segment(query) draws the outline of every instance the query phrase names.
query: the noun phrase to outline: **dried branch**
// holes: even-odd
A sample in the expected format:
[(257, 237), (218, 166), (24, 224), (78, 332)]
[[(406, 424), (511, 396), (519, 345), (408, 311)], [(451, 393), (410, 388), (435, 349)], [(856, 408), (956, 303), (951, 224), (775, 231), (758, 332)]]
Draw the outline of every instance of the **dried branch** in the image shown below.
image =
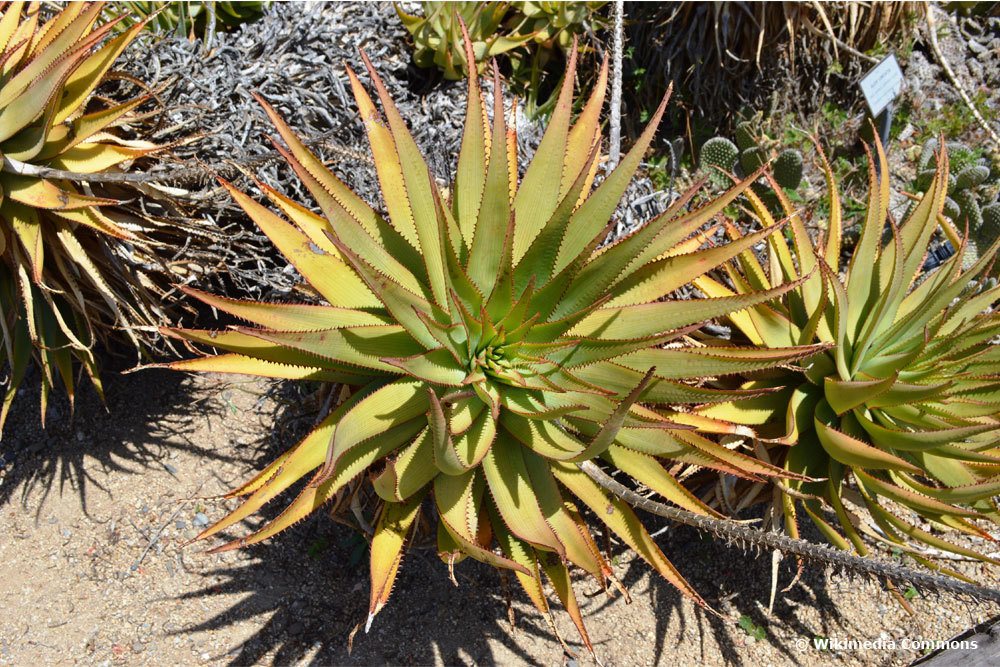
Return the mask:
[(703, 531), (730, 542), (736, 542), (795, 555), (803, 558), (837, 566), (846, 571), (971, 598), (1000, 603), (1000, 589), (975, 585), (937, 574), (922, 571), (899, 564), (880, 561), (870, 557), (863, 557), (823, 545), (793, 538), (781, 533), (764, 531), (729, 520), (722, 520), (700, 515), (653, 501), (634, 492), (612, 478), (591, 461), (580, 463), (580, 469), (600, 486), (634, 507)]

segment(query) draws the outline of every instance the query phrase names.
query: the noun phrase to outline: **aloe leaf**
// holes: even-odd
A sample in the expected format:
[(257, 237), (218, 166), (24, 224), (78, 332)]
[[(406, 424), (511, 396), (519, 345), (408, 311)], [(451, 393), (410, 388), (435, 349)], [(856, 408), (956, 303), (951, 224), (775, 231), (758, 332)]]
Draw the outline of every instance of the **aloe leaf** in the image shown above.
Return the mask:
[(332, 305), (348, 308), (380, 307), (382, 303), (372, 295), (371, 291), (345, 263), (328, 254), (291, 225), (228, 184), (223, 183), (236, 201), (317, 292)]
[(641, 161), (654, 136), (665, 109), (669, 96), (669, 91), (651, 117), (647, 126), (634, 145), (622, 159), (615, 169), (579, 207), (572, 215), (561, 243), (555, 264), (556, 272), (569, 265), (586, 248), (588, 243), (606, 224), (612, 215)]
[(366, 55), (362, 51), (362, 57), (382, 104), (398, 152), (401, 169), (422, 255), (425, 261), (432, 291), (436, 303), (440, 306), (446, 305), (448, 298), (442, 240), (439, 235), (429, 170), (420, 153), (418, 148), (380, 78)]
[(552, 466), (554, 476), (586, 505), (621, 539), (630, 546), (668, 581), (684, 594), (700, 606), (707, 607), (705, 602), (667, 559), (630, 508), (622, 501), (614, 496), (609, 496), (594, 482), (574, 464), (557, 463)]
[(422, 496), (415, 496), (404, 503), (384, 503), (377, 522), (371, 544), (370, 572), (371, 588), (369, 614), (366, 624), (366, 631), (370, 628), (372, 621), (388, 601), (403, 555), (403, 549), (407, 536), (419, 513)]
[(890, 453), (870, 445), (837, 430), (826, 424), (817, 417), (814, 421), (814, 426), (820, 442), (825, 450), (835, 459), (845, 464), (859, 468), (882, 469), (892, 469), (918, 473), (919, 469), (912, 464)]
[[(516, 222), (512, 252), (514, 263), (518, 262), (524, 254), (545, 223), (555, 211), (559, 202), (560, 189), (553, 187), (552, 174), (562, 173), (570, 129), (573, 91), (576, 78), (577, 53), (575, 49), (569, 53), (569, 60), (557, 101), (543, 136), (521, 182), (513, 201), (513, 209)], [(494, 151), (491, 161), (497, 156)]]
[(722, 517), (719, 513), (708, 506), (686, 488), (657, 461), (654, 457), (613, 444), (603, 455), (608, 462), (651, 489), (670, 502), (691, 512), (707, 516)]
[(373, 488), (382, 499), (391, 502), (401, 502), (411, 497), (435, 478), (440, 473), (434, 463), (430, 431), (428, 427), (416, 436), (413, 442), (402, 449), (395, 458), (387, 460), (385, 468), (373, 481)]
[(538, 547), (556, 552), (564, 558), (565, 548), (545, 520), (530, 482), (520, 443), (499, 436), (481, 463), (491, 495), (504, 522), (512, 534)]

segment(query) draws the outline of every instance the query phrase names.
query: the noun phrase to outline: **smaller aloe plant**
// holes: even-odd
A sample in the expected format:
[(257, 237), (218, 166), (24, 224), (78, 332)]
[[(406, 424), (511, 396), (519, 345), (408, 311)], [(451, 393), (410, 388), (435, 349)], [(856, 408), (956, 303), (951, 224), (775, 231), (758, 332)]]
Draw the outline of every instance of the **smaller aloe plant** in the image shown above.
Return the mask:
[(460, 80), (470, 71), (469, 63), (463, 43), (462, 24), (466, 26), (473, 44), (473, 60), (478, 76), (483, 73), (491, 59), (522, 47), (530, 41), (532, 35), (506, 35), (501, 29), (511, 8), (511, 2), (497, 2), (493, 3), (448, 1), (448, 2), (422, 2), (423, 16), (408, 14), (395, 4), (396, 11), (414, 42), (414, 62), (418, 67), (427, 68), (436, 67), (443, 71), (446, 80)]
[(264, 191), (289, 222), (227, 184), (231, 194), (302, 274), (326, 305), (248, 303), (190, 291), (195, 298), (253, 324), (222, 331), (170, 330), (166, 333), (222, 352), (170, 364), (170, 368), (325, 381), (343, 385), (342, 400), (311, 434), (231, 495), (244, 503), (199, 536), (204, 539), (241, 522), (305, 477), (306, 485), (285, 511), (250, 535), (217, 548), (226, 551), (266, 540), (337, 498), (356, 493), (378, 507), (371, 547), (371, 601), (368, 624), (387, 601), (414, 524), (427, 503), (435, 508), (439, 554), (450, 566), (467, 556), (513, 572), (539, 611), (550, 613), (541, 578), (545, 575), (590, 647), (567, 567), (577, 566), (605, 586), (613, 571), (592, 536), (585, 509), (686, 595), (705, 604), (663, 554), (628, 505), (601, 489), (579, 466), (599, 459), (693, 513), (715, 514), (681, 485), (663, 463), (702, 466), (756, 480), (795, 475), (718, 444), (704, 433), (750, 433), (742, 427), (697, 415), (684, 408), (748, 394), (714, 388), (713, 378), (798, 361), (818, 351), (813, 345), (767, 350), (726, 345), (692, 346), (684, 336), (704, 320), (771, 299), (789, 288), (697, 301), (669, 301), (672, 291), (765, 238), (774, 227), (727, 245), (706, 247), (699, 230), (750, 185), (750, 178), (698, 210), (685, 210), (696, 190), (633, 234), (601, 249), (617, 205), (651, 141), (666, 99), (636, 144), (599, 186), (593, 188), (601, 145), (599, 119), (607, 83), (607, 62), (577, 121), (571, 122), (575, 60), (572, 56), (552, 119), (529, 167), (519, 178), (515, 130), (506, 123), (500, 79), (495, 72), (493, 118), (488, 117), (476, 76), (470, 78), (464, 137), (450, 199), (443, 196), (375, 69), (364, 59), (386, 115), (382, 118), (355, 72), (347, 73), (370, 141), (388, 215), (385, 219), (327, 170), (268, 105), (263, 104), (287, 147), (278, 147), (323, 210), (321, 216), (266, 187)]
[[(766, 438), (758, 450), (764, 458), (782, 463), (786, 469), (821, 481), (789, 481), (776, 492), (787, 530), (797, 537), (800, 506), (833, 545), (868, 552), (862, 534), (908, 551), (917, 561), (937, 569), (913, 545), (931, 546), (993, 563), (994, 559), (946, 540), (890, 508), (890, 504), (911, 511), (934, 526), (988, 538), (976, 519), (1000, 520), (993, 499), (1000, 491), (998, 436), (1000, 425), (1000, 347), (992, 343), (1000, 334), (999, 287), (984, 288), (981, 281), (1000, 245), (999, 239), (965, 272), (957, 255), (932, 272), (922, 271), (929, 241), (940, 220), (949, 184), (948, 155), (940, 150), (928, 190), (898, 227), (889, 214), (889, 172), (882, 146), (876, 143), (876, 158), (869, 158), (869, 195), (861, 235), (847, 265), (841, 263), (842, 210), (834, 176), (820, 150), (829, 192), (829, 234), (815, 251), (803, 220), (779, 188), (775, 188), (789, 222), (790, 240), (776, 234), (768, 238), (765, 262), (748, 252), (726, 270), (731, 286), (703, 276), (694, 283), (708, 295), (719, 298), (795, 284), (779, 302), (754, 307), (727, 316), (738, 332), (752, 343), (763, 346), (821, 343), (831, 347), (804, 368), (765, 372), (742, 388), (781, 388), (779, 393), (705, 408), (703, 415), (754, 425)], [(745, 192), (762, 223), (771, 224), (771, 214), (752, 191)], [(734, 226), (729, 228), (732, 238), (742, 238)], [(837, 520), (829, 522), (826, 510), (831, 510)]]

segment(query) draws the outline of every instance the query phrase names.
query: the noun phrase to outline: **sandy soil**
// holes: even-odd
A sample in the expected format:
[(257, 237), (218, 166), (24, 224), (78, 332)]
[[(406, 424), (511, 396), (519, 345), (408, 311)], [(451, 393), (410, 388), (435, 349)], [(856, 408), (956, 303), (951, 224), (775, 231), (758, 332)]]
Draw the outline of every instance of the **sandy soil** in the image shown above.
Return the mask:
[[(281, 394), (263, 382), (216, 377), (189, 378), (163, 371), (148, 371), (108, 380), (109, 414), (88, 390), (81, 397), (72, 421), (65, 406), (56, 405), (46, 431), (39, 430), (32, 397), (26, 395), (5, 436), (0, 492), (0, 664), (184, 665), (189, 664), (564, 664), (574, 662), (523, 597), (514, 595), (515, 628), (511, 629), (503, 589), (496, 573), (471, 561), (457, 566), (457, 588), (432, 550), (408, 555), (391, 601), (367, 635), (359, 632), (349, 653), (347, 635), (366, 612), (368, 596), (366, 543), (357, 534), (322, 515), (303, 523), (264, 546), (238, 553), (207, 555), (202, 544), (181, 548), (203, 522), (221, 517), (226, 504), (211, 498), (258, 469), (307, 427), (306, 409), (282, 404)], [(842, 639), (944, 639), (997, 613), (994, 607), (934, 597), (914, 599), (917, 615), (910, 617), (874, 584), (810, 569), (788, 592), (779, 593), (773, 614), (767, 613), (772, 558), (743, 553), (687, 530), (671, 528), (658, 537), (663, 548), (721, 616), (700, 611), (624, 552), (615, 560), (633, 601), (609, 599), (590, 582), (579, 582), (588, 625), (604, 665), (743, 665), (908, 664), (919, 651), (827, 651), (809, 645), (815, 636)], [(566, 614), (556, 612), (556, 628), (577, 649), (576, 634)], [(763, 640), (754, 640), (737, 622), (743, 614), (764, 630)], [(787, 559), (780, 566), (779, 590), (793, 581), (793, 564)], [(961, 563), (965, 571), (976, 572), (979, 566)]]

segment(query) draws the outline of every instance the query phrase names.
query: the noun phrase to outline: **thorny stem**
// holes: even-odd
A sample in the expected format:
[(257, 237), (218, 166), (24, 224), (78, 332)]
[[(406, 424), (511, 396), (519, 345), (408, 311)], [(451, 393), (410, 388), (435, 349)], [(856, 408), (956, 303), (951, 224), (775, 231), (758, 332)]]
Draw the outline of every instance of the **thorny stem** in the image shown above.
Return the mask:
[(793, 538), (781, 533), (764, 531), (729, 520), (722, 520), (697, 514), (650, 500), (629, 489), (608, 475), (591, 461), (580, 463), (579, 468), (601, 487), (634, 507), (706, 532), (723, 539), (752, 545), (756, 547), (770, 549), (837, 566), (847, 571), (968, 597), (977, 600), (984, 600), (1000, 603), (1000, 589), (975, 585), (937, 574), (917, 570), (906, 566), (863, 557), (820, 544)]

